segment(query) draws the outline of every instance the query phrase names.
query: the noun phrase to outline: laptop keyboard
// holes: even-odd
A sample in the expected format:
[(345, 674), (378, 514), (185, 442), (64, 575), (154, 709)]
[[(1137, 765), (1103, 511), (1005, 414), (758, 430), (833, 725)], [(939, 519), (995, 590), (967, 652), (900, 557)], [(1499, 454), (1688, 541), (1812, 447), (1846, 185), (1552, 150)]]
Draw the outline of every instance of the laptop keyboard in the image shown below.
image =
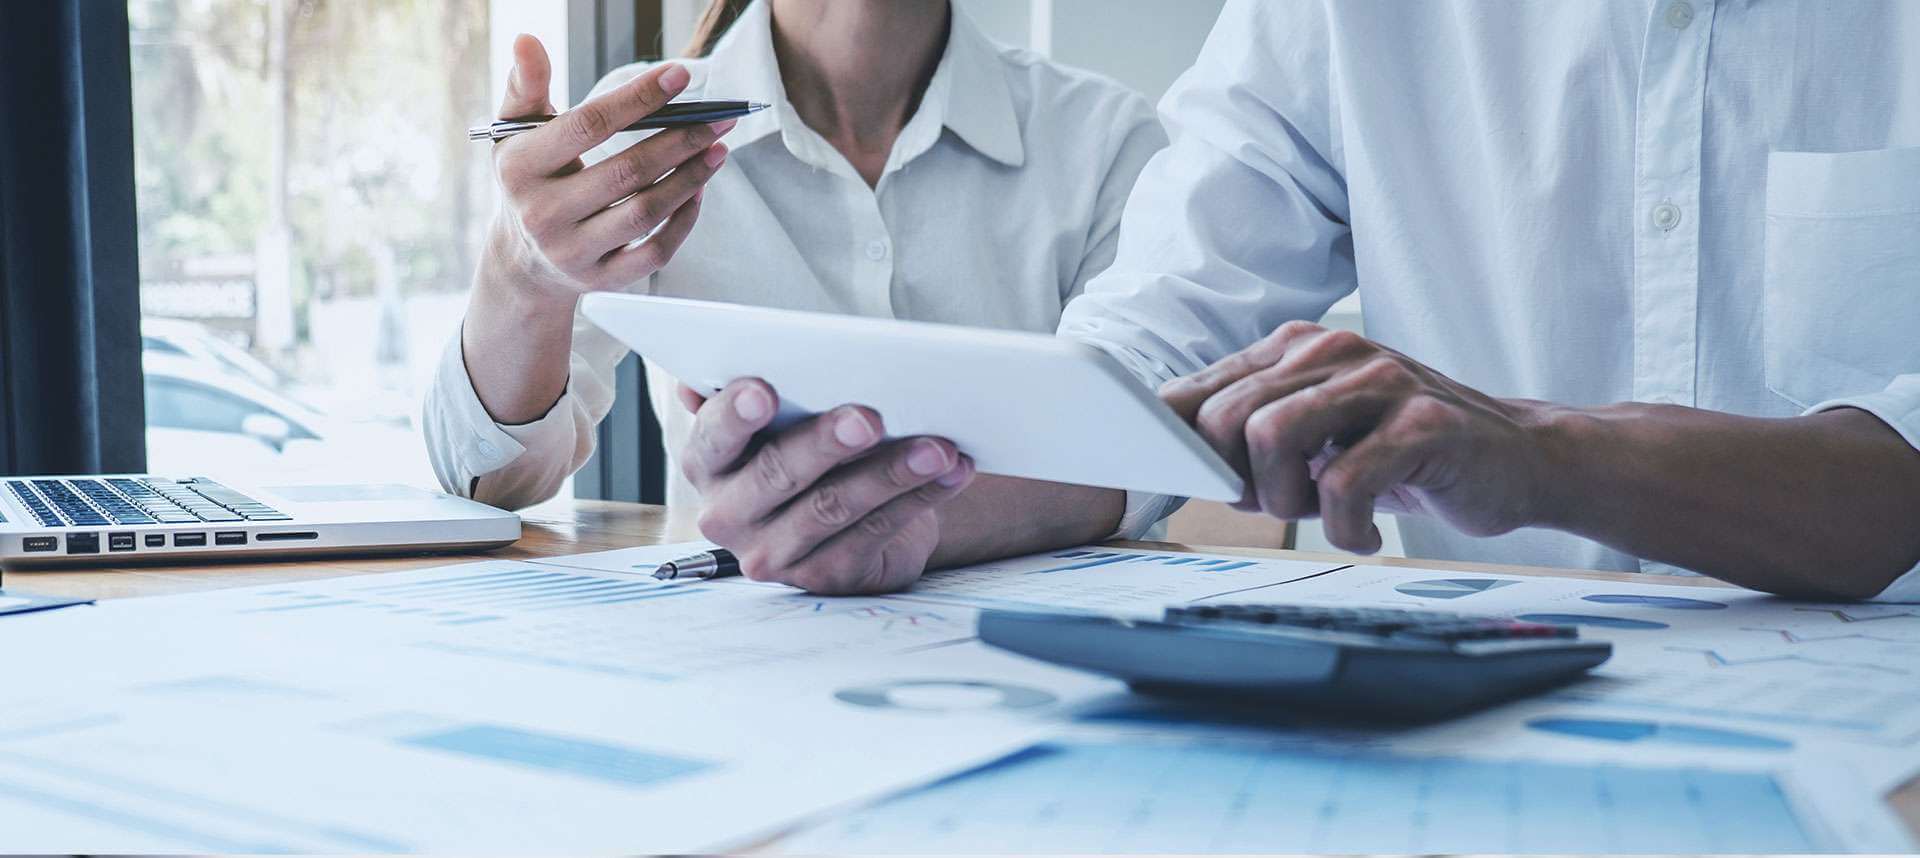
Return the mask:
[(7, 480), (7, 489), (43, 527), (286, 521), (292, 517), (207, 478), (166, 479), (155, 477), (93, 479), (89, 478)]

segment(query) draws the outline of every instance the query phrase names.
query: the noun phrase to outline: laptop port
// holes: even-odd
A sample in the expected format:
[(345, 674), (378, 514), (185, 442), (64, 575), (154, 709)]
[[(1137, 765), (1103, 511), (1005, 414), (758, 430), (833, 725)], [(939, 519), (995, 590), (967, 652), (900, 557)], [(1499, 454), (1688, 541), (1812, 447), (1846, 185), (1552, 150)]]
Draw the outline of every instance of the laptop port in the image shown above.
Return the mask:
[(244, 545), (247, 541), (247, 536), (246, 532), (230, 531), (225, 532), (215, 532), (214, 539), (216, 545)]
[(255, 534), (255, 542), (311, 540), (318, 540), (318, 533), (313, 531), (289, 531), (287, 532), (263, 532)]
[(207, 537), (205, 533), (175, 533), (173, 539), (174, 547), (204, 547), (207, 543)]
[(145, 546), (149, 548), (161, 548), (166, 546), (166, 534), (146, 534), (143, 538)]
[(113, 533), (108, 535), (108, 551), (131, 551), (136, 550), (136, 539), (134, 533)]
[(38, 536), (36, 537), (24, 537), (23, 546), (25, 552), (51, 552), (58, 549), (58, 538), (51, 536)]
[(96, 554), (100, 552), (99, 533), (68, 533), (66, 539), (66, 554)]

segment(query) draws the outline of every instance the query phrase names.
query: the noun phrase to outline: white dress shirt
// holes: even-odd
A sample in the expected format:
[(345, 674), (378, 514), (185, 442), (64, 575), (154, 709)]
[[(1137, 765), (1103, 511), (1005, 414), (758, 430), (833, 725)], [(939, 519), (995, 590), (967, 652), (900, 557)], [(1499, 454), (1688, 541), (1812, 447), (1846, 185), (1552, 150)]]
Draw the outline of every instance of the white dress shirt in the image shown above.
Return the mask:
[[(773, 108), (744, 118), (726, 137), (731, 158), (709, 183), (698, 224), (669, 265), (631, 289), (636, 292), (787, 308), (1036, 331), (1054, 331), (1064, 304), (1113, 259), (1121, 212), (1139, 170), (1166, 141), (1149, 102), (1116, 83), (993, 43), (955, 6), (948, 41), (920, 105), (898, 137), (877, 188), (870, 188), (834, 146), (802, 122), (786, 95), (773, 50), (768, 5), (752, 3), (707, 59), (684, 60), (692, 79), (682, 98), (743, 98), (771, 103)], [(570, 385), (549, 414), (529, 425), (497, 425), (478, 401), (467, 372), (459, 338), (449, 344), (427, 400), (424, 421), (432, 464), (446, 490), (512, 509), (549, 499), (594, 449), (596, 426), (612, 406), (615, 370), (628, 349), (582, 318), (575, 318)], [(686, 441), (692, 420), (673, 395), (675, 381), (654, 370), (648, 380), (669, 457)], [(669, 467), (669, 504), (694, 503), (694, 488)], [(619, 134), (588, 157), (596, 161), (633, 144), (639, 134)], [(603, 92), (645, 70), (639, 64), (612, 71), (595, 89)], [(1131, 533), (1153, 523), (1142, 509), (1130, 521)]]
[[(1614, 0), (1610, 2), (1437, 2), (1235, 0), (1224, 12), (1198, 60), (1161, 102), (1173, 144), (1148, 165), (1128, 206), (1118, 259), (1066, 312), (1061, 331), (1105, 347), (1151, 382), (1194, 371), (1259, 339), (1289, 319), (1314, 319), (1357, 288), (1368, 336), (1487, 393), (1588, 406), (1630, 400), (1779, 418), (1848, 404), (1871, 412), (1920, 447), (1920, 4), (1890, 0)], [(1563, 533), (1532, 529), (1486, 540), (1463, 536), (1437, 521), (1403, 515), (1402, 530), (1410, 556), (1626, 570), (1677, 572)], [(1920, 598), (1920, 568), (1897, 581), (1881, 598)]]

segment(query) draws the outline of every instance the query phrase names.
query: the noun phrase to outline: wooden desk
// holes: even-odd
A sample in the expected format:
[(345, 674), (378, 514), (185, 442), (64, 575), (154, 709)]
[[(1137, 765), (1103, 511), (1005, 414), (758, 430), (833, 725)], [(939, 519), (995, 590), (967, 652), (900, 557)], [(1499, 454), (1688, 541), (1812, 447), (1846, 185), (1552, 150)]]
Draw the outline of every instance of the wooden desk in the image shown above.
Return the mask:
[[(690, 516), (671, 514), (665, 507), (582, 500), (565, 515), (526, 515), (522, 539), (512, 546), (476, 554), (217, 564), (195, 567), (134, 566), (80, 571), (10, 571), (5, 574), (4, 585), (38, 593), (104, 599), (183, 593), (262, 584), (319, 579), (409, 569), (482, 559), (529, 559), (699, 538)], [(1632, 574), (1390, 558), (1365, 558), (1297, 551), (1138, 543), (1164, 550), (1196, 550), (1288, 559), (1358, 562), (1378, 565), (1623, 581), (1646, 581)], [(1886, 799), (1914, 835), (1920, 839), (1920, 777), (1892, 792)], [(1709, 579), (1671, 578), (1658, 583), (1706, 587), (1729, 586)]]

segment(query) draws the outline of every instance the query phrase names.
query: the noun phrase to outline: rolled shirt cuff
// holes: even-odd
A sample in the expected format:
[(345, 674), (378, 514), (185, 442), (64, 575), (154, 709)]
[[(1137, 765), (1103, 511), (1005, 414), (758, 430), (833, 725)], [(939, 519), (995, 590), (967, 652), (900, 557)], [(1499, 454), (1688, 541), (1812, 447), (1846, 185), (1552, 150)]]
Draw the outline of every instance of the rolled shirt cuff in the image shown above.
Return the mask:
[[(1893, 429), (1910, 445), (1920, 451), (1920, 374), (1897, 376), (1884, 390), (1876, 393), (1827, 400), (1810, 407), (1806, 413), (1811, 414), (1841, 408), (1855, 408), (1870, 413)], [(1898, 578), (1872, 600), (1879, 602), (1920, 602), (1920, 564)]]
[(1128, 491), (1126, 495), (1126, 508), (1119, 526), (1108, 539), (1161, 540), (1165, 538), (1165, 519), (1182, 506), (1186, 500), (1180, 497), (1142, 492)]
[(457, 479), (456, 493), (471, 496), (473, 480), (511, 465), (529, 449), (568, 449), (572, 443), (572, 427), (565, 409), (556, 407), (565, 395), (539, 419), (527, 424), (503, 425), (493, 420), (479, 399), (465, 364), (461, 337), (456, 335), (446, 348), (437, 371), (438, 414), (433, 416), (439, 424), (442, 449), (451, 456), (450, 471)]

